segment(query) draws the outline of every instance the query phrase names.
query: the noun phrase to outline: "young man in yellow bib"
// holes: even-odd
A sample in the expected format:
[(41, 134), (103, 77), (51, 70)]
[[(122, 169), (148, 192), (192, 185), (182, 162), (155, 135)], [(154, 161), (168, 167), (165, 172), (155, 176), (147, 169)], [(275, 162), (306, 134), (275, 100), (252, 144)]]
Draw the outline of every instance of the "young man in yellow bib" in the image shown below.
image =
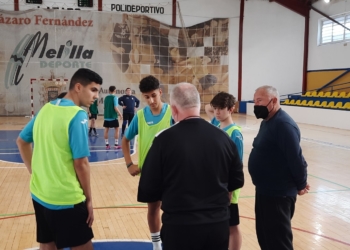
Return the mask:
[[(37, 227), (37, 240), (40, 244), (40, 249), (50, 250), (68, 248), (72, 249), (93, 250), (91, 239), (93, 238), (92, 225), (94, 219), (90, 183), (90, 169), (88, 159), (90, 155), (88, 140), (88, 117), (86, 111), (79, 107), (82, 106), (87, 108), (98, 98), (102, 80), (98, 74), (88, 69), (83, 68), (76, 71), (71, 80), (68, 93), (61, 99), (54, 100), (44, 105), (38, 113), (25, 127), (21, 132), (17, 140), (17, 144), (24, 163), (31, 175), (30, 184), (30, 190), (35, 212)], [(35, 147), (31, 149), (34, 142)]]
[[(235, 106), (235, 99), (233, 95), (224, 92), (220, 92), (215, 96), (210, 103), (205, 106), (205, 110), (212, 124), (220, 128), (226, 132), (230, 137), (235, 144), (237, 148), (241, 161), (243, 157), (243, 138), (241, 132), (241, 128), (234, 123), (232, 119), (232, 114), (234, 110)], [(238, 189), (232, 192), (231, 204), (229, 208), (230, 210), (230, 218), (229, 223), (230, 227), (229, 250), (238, 250), (241, 248), (242, 240), (242, 236), (239, 227), (240, 222), (239, 217), (238, 200), (240, 192), (240, 189)]]
[[(143, 164), (150, 147), (156, 134), (162, 130), (170, 127), (172, 123), (171, 110), (169, 105), (161, 101), (161, 97), (162, 91), (158, 79), (152, 76), (149, 76), (144, 78), (140, 81), (139, 88), (145, 101), (147, 102), (148, 106), (138, 111), (131, 122), (122, 139), (122, 149), (127, 169), (132, 176), (135, 176), (141, 173)], [(153, 245), (153, 250), (161, 250), (160, 230), (161, 226), (160, 211), (161, 202), (155, 202), (151, 203), (147, 203), (149, 207), (147, 217)], [(138, 164), (133, 164), (130, 153), (130, 141), (138, 134)], [(152, 213), (149, 211), (156, 211)]]

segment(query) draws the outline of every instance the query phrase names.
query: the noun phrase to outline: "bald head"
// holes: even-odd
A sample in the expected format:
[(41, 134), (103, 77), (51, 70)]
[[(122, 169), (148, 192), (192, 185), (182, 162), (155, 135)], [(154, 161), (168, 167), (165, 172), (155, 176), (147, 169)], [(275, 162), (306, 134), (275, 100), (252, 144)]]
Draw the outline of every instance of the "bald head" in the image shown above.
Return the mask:
[(181, 109), (185, 109), (200, 108), (200, 99), (199, 94), (196, 88), (193, 84), (187, 83), (178, 83), (180, 84), (176, 84), (170, 94), (170, 101), (171, 105), (174, 105)]
[(191, 116), (199, 116), (200, 112), (200, 97), (198, 92), (196, 88), (193, 84), (187, 83), (180, 83), (176, 84), (170, 94), (170, 102), (172, 110), (172, 115), (175, 121), (177, 122), (187, 118)]

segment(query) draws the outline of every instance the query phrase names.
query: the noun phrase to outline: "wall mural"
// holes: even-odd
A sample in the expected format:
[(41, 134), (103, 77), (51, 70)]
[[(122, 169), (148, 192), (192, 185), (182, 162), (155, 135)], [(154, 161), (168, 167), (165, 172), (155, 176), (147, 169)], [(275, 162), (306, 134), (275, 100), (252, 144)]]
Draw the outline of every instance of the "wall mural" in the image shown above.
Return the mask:
[[(229, 19), (214, 19), (189, 27), (175, 28), (161, 23), (144, 15), (137, 15), (113, 13), (83, 12), (76, 12), (60, 10), (46, 10), (40, 9), (23, 12), (0, 12), (0, 31), (3, 38), (0, 42), (0, 115), (29, 115), (31, 111), (31, 87), (33, 92), (34, 112), (38, 111), (42, 105), (42, 83), (53, 87), (44, 89), (51, 92), (43, 93), (51, 98), (68, 87), (69, 81), (66, 86), (55, 88), (55, 82), (38, 81), (42, 78), (48, 79), (55, 78), (67, 79), (80, 67), (90, 68), (100, 74), (104, 80), (100, 94), (99, 103), (103, 104), (103, 99), (108, 93), (108, 88), (111, 84), (116, 86), (118, 96), (123, 95), (126, 87), (130, 87), (135, 95), (142, 99), (138, 87), (138, 83), (142, 78), (151, 74), (158, 78), (162, 84), (164, 102), (169, 102), (169, 93), (173, 85), (180, 82), (188, 82), (194, 84), (200, 93), (202, 105), (208, 103), (218, 91), (228, 91), (228, 63), (229, 59), (228, 42), (228, 31)], [(99, 105), (100, 113), (103, 114), (103, 105)], [(39, 79), (30, 86), (31, 79)]]

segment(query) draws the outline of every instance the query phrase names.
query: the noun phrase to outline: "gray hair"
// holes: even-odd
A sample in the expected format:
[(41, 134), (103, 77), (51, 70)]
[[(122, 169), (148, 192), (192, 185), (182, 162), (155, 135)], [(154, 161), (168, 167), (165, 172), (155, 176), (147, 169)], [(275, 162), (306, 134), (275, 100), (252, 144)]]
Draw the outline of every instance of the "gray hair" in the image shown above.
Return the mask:
[(265, 86), (262, 86), (258, 88), (257, 88), (255, 92), (256, 92), (260, 90), (265, 90), (268, 95), (274, 97), (276, 97), (279, 101), (279, 98), (280, 96), (278, 91), (275, 87), (267, 85), (263, 85)]
[(183, 82), (184, 83), (179, 83), (175, 85), (170, 94), (170, 101), (173, 105), (173, 103), (177, 104), (180, 108), (185, 109), (195, 108), (195, 107), (199, 108), (200, 106), (200, 97), (198, 92), (195, 86), (194, 85), (189, 83)]

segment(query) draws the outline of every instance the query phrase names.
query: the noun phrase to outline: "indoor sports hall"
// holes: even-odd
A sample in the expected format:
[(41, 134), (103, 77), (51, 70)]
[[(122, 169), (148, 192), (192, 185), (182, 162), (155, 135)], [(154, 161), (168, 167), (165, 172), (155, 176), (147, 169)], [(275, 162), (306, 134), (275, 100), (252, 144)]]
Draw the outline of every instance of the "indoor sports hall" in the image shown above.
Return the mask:
[[(117, 98), (124, 96), (127, 87), (141, 102), (139, 109), (148, 106), (139, 89), (139, 80), (151, 74), (161, 81), (162, 101), (168, 104), (171, 90), (176, 83), (187, 82), (197, 87), (201, 102), (201, 117), (209, 121), (204, 108), (218, 92), (228, 92), (236, 97), (235, 112), (231, 118), (243, 131), (243, 165), (245, 181), (239, 200), (240, 228), (242, 235), (242, 249), (249, 250), (259, 249), (255, 226), (255, 189), (248, 168), (248, 160), (262, 120), (254, 117), (254, 90), (263, 85), (271, 85), (279, 91), (281, 108), (288, 113), (300, 127), (302, 152), (308, 164), (308, 182), (311, 187), (309, 193), (297, 197), (292, 224), (294, 250), (321, 250), (350, 249), (350, 65), (348, 59), (350, 55), (350, 2), (346, 0), (116, 0), (0, 0), (0, 249), (40, 249), (36, 239), (36, 221), (29, 186), (31, 176), (22, 161), (16, 142), (19, 133), (46, 103), (57, 99), (59, 94), (68, 91), (72, 75), (78, 68), (88, 68), (100, 74), (103, 79), (98, 99), (97, 136), (89, 136), (91, 186), (95, 221), (92, 226), (94, 234), (93, 243), (94, 249), (153, 250), (147, 219), (147, 204), (136, 201), (140, 176), (133, 177), (128, 173), (122, 150), (118, 148), (106, 149), (103, 133), (104, 113), (104, 101), (110, 86), (115, 86)], [(133, 162), (138, 162), (138, 137), (131, 141), (130, 151)], [(109, 138), (113, 138), (114, 130), (110, 129)]]

